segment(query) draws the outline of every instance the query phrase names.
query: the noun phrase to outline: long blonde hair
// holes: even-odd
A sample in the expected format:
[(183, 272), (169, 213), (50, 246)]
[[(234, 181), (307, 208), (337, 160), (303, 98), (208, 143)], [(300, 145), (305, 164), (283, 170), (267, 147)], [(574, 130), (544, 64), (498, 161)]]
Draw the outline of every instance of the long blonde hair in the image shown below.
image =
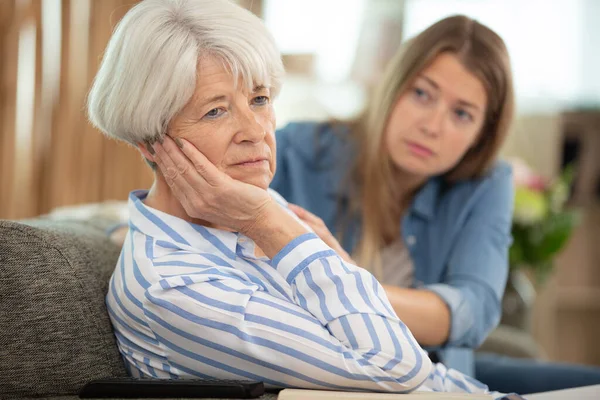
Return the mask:
[(420, 72), (428, 66), (441, 53), (449, 52), (457, 56), (463, 65), (483, 83), (487, 92), (488, 104), (485, 121), (477, 143), (468, 151), (455, 167), (443, 176), (448, 184), (483, 175), (494, 161), (510, 127), (514, 110), (514, 99), (511, 68), (507, 49), (502, 39), (494, 32), (485, 26), (465, 16), (453, 16), (441, 20), (407, 42), (389, 63), (364, 115), (351, 124), (351, 130), (357, 143), (358, 155), (351, 174), (357, 190), (357, 197), (350, 209), (362, 216), (362, 233), (354, 256), (359, 260), (359, 264), (371, 269), (374, 274), (381, 279), (381, 264), (380, 253), (383, 247), (399, 237), (398, 221), (403, 207), (398, 201), (396, 184), (392, 176), (393, 164), (388, 153), (382, 150), (385, 129), (391, 112), (399, 96), (405, 92)]

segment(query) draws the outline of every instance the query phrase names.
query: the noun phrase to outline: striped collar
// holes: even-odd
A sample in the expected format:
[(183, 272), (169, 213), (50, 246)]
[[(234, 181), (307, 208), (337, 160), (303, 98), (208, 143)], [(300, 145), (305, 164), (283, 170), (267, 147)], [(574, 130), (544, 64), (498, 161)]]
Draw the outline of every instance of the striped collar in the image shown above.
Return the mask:
[(238, 241), (244, 240), (245, 236), (241, 234), (203, 226), (189, 222), (145, 205), (142, 201), (148, 196), (148, 190), (140, 190), (129, 193), (128, 207), (130, 215), (130, 228), (153, 238), (160, 246), (185, 250), (195, 253), (199, 251), (213, 253), (217, 249), (231, 259), (235, 259)]

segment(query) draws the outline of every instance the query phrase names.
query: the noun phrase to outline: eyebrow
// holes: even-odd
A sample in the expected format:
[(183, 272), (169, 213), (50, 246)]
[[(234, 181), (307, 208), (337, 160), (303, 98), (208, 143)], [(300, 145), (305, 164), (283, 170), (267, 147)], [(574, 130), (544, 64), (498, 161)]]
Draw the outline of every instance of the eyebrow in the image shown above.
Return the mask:
[[(420, 77), (426, 81), (437, 90), (441, 89), (440, 88), (438, 84), (435, 81), (428, 77), (424, 75), (419, 75), (419, 79)], [(472, 108), (480, 111), (480, 107), (474, 104), (461, 99), (460, 100), (459, 98), (458, 103), (466, 107)]]
[(258, 85), (255, 87), (254, 88), (252, 92), (254, 92), (252, 93), (257, 92), (262, 90), (269, 89), (266, 86), (262, 85)]
[(205, 105), (210, 103), (222, 101), (226, 100), (227, 97), (224, 95), (217, 95), (212, 97), (206, 98), (202, 98), (198, 99), (197, 104), (198, 105)]
[[(199, 98), (196, 103), (196, 104), (201, 106), (215, 102), (223, 101), (227, 99), (227, 96), (223, 95), (215, 95), (215, 96), (207, 98)], [(252, 91), (252, 93), (255, 93), (264, 90), (268, 89), (266, 86), (262, 85), (257, 85)]]

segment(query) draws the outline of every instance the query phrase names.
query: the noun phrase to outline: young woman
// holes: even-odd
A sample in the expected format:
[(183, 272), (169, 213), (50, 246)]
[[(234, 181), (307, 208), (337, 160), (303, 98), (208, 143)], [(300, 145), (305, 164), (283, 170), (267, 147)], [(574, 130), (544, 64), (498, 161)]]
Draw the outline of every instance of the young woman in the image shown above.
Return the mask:
[(293, 210), (326, 242), (339, 253), (350, 253), (356, 264), (371, 270), (383, 285), (395, 311), (422, 345), (429, 346), (431, 357), (440, 359), (449, 366), (475, 376), (495, 390), (526, 393), (600, 382), (600, 373), (596, 370), (502, 359), (474, 360), (473, 351), (498, 324), (501, 314), (501, 301), (507, 277), (513, 195), (511, 169), (495, 159), (513, 120), (513, 87), (509, 57), (503, 40), (486, 26), (464, 16), (455, 16), (439, 21), (408, 42), (390, 63), (364, 115), (357, 120), (346, 123), (305, 123), (291, 124), (277, 132), (277, 171), (271, 186), (290, 202), (299, 205)]

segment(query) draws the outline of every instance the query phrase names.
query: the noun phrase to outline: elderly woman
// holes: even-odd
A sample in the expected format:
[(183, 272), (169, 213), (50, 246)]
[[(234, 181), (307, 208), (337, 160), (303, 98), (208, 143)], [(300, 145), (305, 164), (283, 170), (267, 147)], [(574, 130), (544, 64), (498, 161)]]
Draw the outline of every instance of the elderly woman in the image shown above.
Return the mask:
[(391, 307), (379, 282), (367, 271), (346, 262), (291, 212), (282, 198), (268, 188), (275, 171), (275, 117), (271, 102), (279, 91), (283, 67), (274, 42), (259, 19), (239, 6), (222, 0), (144, 0), (127, 13), (112, 36), (89, 97), (89, 120), (107, 135), (135, 145), (154, 169), (155, 179), (151, 189), (132, 192), (129, 197), (130, 228), (110, 284), (107, 303), (120, 350), (131, 376), (170, 379), (201, 377), (262, 380), (269, 387), (293, 387), (404, 392), (418, 390), (485, 392), (487, 387), (439, 364), (433, 364)]

